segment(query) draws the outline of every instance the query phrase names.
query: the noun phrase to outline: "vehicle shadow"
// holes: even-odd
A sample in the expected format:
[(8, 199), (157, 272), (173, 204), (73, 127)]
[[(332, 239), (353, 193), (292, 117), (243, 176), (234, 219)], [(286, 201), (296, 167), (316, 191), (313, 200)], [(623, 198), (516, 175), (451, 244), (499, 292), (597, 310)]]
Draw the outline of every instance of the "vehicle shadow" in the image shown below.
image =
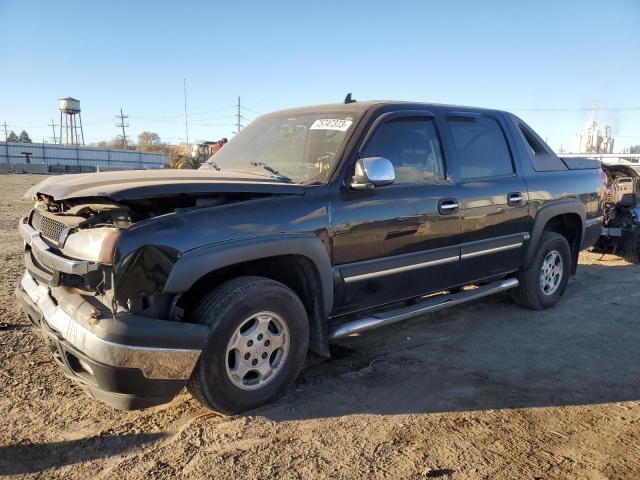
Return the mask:
[(274, 405), (261, 408), (251, 413), (277, 420), (287, 420), (337, 416), (362, 413), (400, 414), (575, 405), (640, 400), (640, 265), (581, 265), (578, 274), (570, 284), (562, 301), (553, 310), (535, 311), (520, 308), (505, 294), (342, 340), (332, 347), (332, 361), (307, 368), (289, 394)]
[(0, 446), (0, 475), (19, 475), (45, 471), (49, 469), (122, 454), (143, 445), (155, 442), (165, 437), (166, 433), (159, 433), (128, 434), (114, 435), (101, 435), (74, 440), (37, 444), (39, 443), (23, 443), (12, 445)]

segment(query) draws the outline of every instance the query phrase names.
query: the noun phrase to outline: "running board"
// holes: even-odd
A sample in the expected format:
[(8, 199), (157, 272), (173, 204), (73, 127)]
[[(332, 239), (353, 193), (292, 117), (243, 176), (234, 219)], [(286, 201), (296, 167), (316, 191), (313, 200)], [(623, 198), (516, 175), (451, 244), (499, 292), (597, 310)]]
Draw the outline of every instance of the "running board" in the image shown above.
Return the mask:
[(330, 332), (329, 338), (333, 340), (345, 337), (398, 322), (421, 315), (475, 300), (519, 286), (518, 280), (514, 278), (508, 278), (473, 289), (454, 294), (448, 294), (429, 299), (414, 305), (380, 313), (343, 324), (339, 326)]

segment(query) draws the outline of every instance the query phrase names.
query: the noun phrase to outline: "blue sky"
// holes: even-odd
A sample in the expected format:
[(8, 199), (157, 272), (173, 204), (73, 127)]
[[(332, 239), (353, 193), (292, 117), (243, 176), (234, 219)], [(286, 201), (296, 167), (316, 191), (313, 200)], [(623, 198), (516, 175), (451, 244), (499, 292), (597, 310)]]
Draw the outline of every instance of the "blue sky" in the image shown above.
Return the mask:
[(134, 137), (143, 130), (156, 131), (166, 141), (184, 141), (183, 77), (187, 79), (190, 140), (232, 136), (236, 97), (242, 95), (247, 120), (261, 113), (292, 106), (340, 101), (351, 91), (356, 99), (398, 99), (504, 108), (524, 117), (554, 147), (573, 148), (575, 134), (584, 127), (593, 99), (600, 103), (599, 121), (612, 123), (618, 149), (640, 143), (640, 0), (590, 1), (374, 1), (272, 2), (52, 1), (0, 0), (0, 123), (6, 121), (14, 130), (26, 129), (36, 141), (51, 137), (50, 118), (58, 122), (57, 99), (69, 95), (81, 100), (86, 141), (108, 140), (119, 134), (114, 116), (121, 108), (130, 116), (128, 134)]

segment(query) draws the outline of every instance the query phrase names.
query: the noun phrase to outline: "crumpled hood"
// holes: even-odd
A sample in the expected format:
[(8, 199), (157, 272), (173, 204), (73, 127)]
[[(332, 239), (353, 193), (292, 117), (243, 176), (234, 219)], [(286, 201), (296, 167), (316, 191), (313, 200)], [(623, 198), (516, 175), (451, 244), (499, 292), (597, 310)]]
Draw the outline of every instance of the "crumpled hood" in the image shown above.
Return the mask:
[(106, 197), (115, 201), (159, 197), (181, 194), (210, 194), (230, 192), (245, 193), (303, 194), (305, 190), (304, 186), (279, 182), (266, 177), (244, 173), (204, 170), (155, 169), (153, 170), (133, 170), (53, 176), (34, 186), (24, 196), (32, 199), (39, 193), (51, 196), (56, 200), (89, 197)]

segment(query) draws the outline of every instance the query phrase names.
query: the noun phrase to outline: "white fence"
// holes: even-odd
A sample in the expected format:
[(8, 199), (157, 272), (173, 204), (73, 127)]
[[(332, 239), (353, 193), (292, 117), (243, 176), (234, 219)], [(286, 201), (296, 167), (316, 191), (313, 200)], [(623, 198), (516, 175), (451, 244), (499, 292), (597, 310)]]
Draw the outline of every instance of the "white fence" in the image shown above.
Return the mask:
[(25, 163), (83, 167), (104, 168), (138, 169), (159, 168), (168, 166), (170, 157), (166, 154), (144, 152), (133, 150), (123, 150), (41, 143), (26, 143), (0, 142), (0, 163), (19, 165)]

